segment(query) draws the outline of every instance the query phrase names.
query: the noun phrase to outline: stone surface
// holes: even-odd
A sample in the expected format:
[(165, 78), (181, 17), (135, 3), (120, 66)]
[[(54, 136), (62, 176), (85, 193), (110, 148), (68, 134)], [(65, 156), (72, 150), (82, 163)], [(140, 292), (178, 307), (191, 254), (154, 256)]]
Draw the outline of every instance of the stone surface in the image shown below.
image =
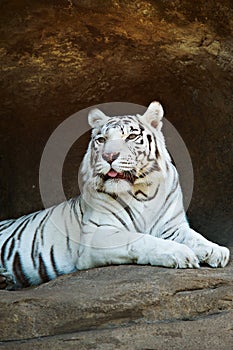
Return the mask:
[[(123, 101), (145, 105), (156, 99), (163, 103), (168, 120), (174, 125), (185, 141), (193, 161), (195, 184), (192, 202), (188, 214), (193, 226), (209, 238), (223, 244), (233, 244), (232, 235), (232, 140), (233, 80), (232, 41), (233, 15), (232, 0), (202, 0), (147, 1), (119, 0), (84, 0), (80, 1), (56, 0), (45, 1), (33, 0), (1, 1), (0, 22), (1, 94), (0, 129), (0, 195), (1, 218), (16, 217), (42, 208), (39, 187), (39, 169), (40, 159), (47, 140), (55, 128), (66, 118), (80, 109), (104, 102)], [(88, 141), (88, 135), (84, 135), (72, 148), (64, 165), (63, 178), (67, 198), (78, 194), (77, 171)]]
[(55, 280), (37, 287), (16, 291), (0, 291), (0, 349), (7, 349), (112, 349), (195, 349), (232, 349), (233, 328), (233, 261), (224, 269), (214, 269), (203, 267), (197, 270), (176, 270), (146, 266), (127, 265), (106, 267), (83, 271), (61, 277)]

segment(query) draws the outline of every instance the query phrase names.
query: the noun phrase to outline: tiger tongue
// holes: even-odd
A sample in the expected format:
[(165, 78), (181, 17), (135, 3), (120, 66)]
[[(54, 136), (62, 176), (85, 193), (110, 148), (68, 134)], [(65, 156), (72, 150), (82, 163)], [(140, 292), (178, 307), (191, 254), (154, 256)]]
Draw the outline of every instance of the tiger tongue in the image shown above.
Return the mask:
[(116, 171), (112, 170), (110, 170), (107, 174), (108, 176), (113, 178), (117, 176), (118, 174)]

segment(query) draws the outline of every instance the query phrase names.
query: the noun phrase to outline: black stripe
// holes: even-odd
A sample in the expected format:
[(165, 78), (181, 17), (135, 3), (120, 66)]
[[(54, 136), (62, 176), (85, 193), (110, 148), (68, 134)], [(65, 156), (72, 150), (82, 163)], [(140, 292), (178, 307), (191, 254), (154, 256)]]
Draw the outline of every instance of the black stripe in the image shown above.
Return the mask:
[(124, 135), (125, 134), (124, 131), (124, 126), (121, 125), (121, 128), (120, 126), (122, 134)]
[(17, 239), (20, 240), (22, 235), (24, 231), (24, 230), (29, 223), (30, 222), (30, 218), (27, 218), (26, 222), (25, 223), (20, 230), (18, 234)]
[[(117, 218), (118, 222), (119, 220), (123, 226), (126, 227), (127, 230), (130, 231), (129, 228), (124, 220), (119, 217), (116, 213), (112, 211), (107, 207), (103, 205), (102, 205), (104, 209), (105, 209), (110, 212), (113, 216)], [(106, 191), (96, 190), (100, 193), (107, 195), (116, 200), (117, 199), (117, 195), (115, 194), (104, 192)]]
[(139, 156), (142, 155), (145, 157), (147, 156), (146, 152), (144, 149), (143, 151), (139, 149), (137, 153)]
[(149, 145), (149, 151), (151, 154), (151, 147), (152, 139), (151, 135), (147, 134), (147, 137)]
[[(146, 222), (146, 221), (142, 214), (144, 213), (142, 212), (141, 212), (137, 209), (134, 207), (131, 209), (136, 212), (138, 217), (140, 217), (140, 220), (139, 221), (143, 223), (144, 227), (144, 229), (146, 229), (146, 225), (147, 227)], [(140, 231), (141, 233), (141, 230)]]
[(136, 195), (141, 194), (146, 198), (148, 197), (143, 191), (139, 190), (137, 190), (134, 194), (134, 196), (138, 196)]
[[(133, 223), (135, 229), (138, 233), (140, 231), (134, 220), (135, 218), (130, 208), (126, 202), (118, 196), (115, 194), (113, 194), (105, 192), (105, 194), (109, 195), (112, 198), (122, 206), (122, 207), (127, 213), (130, 218), (132, 223)], [(126, 225), (125, 223), (124, 226)]]
[(63, 204), (61, 216), (64, 216), (64, 210), (65, 212), (67, 202), (64, 202)]
[[(66, 242), (67, 248), (70, 253), (71, 254), (72, 254), (72, 250), (70, 244), (70, 237), (69, 230), (67, 226), (67, 222), (66, 221), (68, 220), (65, 220), (64, 225), (65, 225), (66, 235), (67, 235)], [(71, 207), (70, 203), (65, 202), (65, 204), (63, 208), (63, 211), (62, 212), (65, 219), (66, 219), (66, 215), (64, 215), (64, 211), (65, 209), (67, 204), (70, 205), (69, 216), (70, 214), (70, 221), (72, 221), (71, 211)]]
[(56, 207), (54, 207), (49, 210), (49, 211), (40, 222), (38, 228), (37, 227), (38, 232), (40, 229), (40, 235), (42, 246), (44, 243), (44, 235), (43, 235), (46, 222), (48, 221), (52, 214), (55, 208)]
[(53, 269), (56, 275), (57, 276), (61, 275), (61, 274), (58, 269), (55, 259), (54, 254), (54, 246), (52, 246), (50, 252), (50, 258)]
[(31, 216), (31, 221), (35, 221), (33, 220), (40, 214), (41, 214), (42, 211), (41, 210), (35, 213)]
[[(49, 218), (52, 212), (55, 208), (52, 208), (43, 218), (39, 223), (39, 225), (36, 229), (34, 235), (32, 243), (31, 252), (31, 257), (33, 264), (34, 268), (36, 268), (36, 258), (38, 254), (38, 246), (37, 235), (39, 232), (40, 230), (40, 236), (42, 245), (44, 243), (43, 238), (43, 233), (44, 227), (43, 223), (45, 222), (46, 218)], [(37, 243), (37, 245), (35, 244)], [(36, 248), (35, 246), (36, 245)]]
[(70, 243), (69, 230), (65, 221), (65, 225), (66, 237), (66, 244), (67, 248), (71, 255), (72, 251), (70, 245)]
[(99, 227), (103, 225), (98, 224), (92, 220), (90, 220), (88, 221), (98, 227)]
[(179, 183), (177, 178), (175, 176), (173, 182), (174, 187), (173, 188), (167, 196), (165, 200), (166, 203), (170, 198), (172, 195), (173, 194), (174, 194), (178, 187)]
[[(120, 217), (114, 212), (112, 211), (107, 207), (103, 205), (102, 204), (103, 209), (107, 210), (110, 213), (125, 227), (128, 231), (130, 231), (128, 225), (127, 227), (127, 223)], [(106, 192), (102, 192), (102, 193), (107, 194)], [(112, 225), (106, 225), (109, 226), (114, 226)], [(97, 191), (100, 192), (102, 191)]]
[(81, 224), (84, 225), (83, 218), (83, 211), (81, 205), (81, 201), (78, 202), (81, 216)]
[(150, 230), (150, 234), (153, 230), (155, 226), (156, 228), (156, 226), (162, 217), (164, 216), (166, 212), (172, 204), (172, 202), (173, 201), (169, 202), (169, 204), (162, 209), (164, 209), (160, 214), (156, 221)]
[(143, 125), (140, 123), (139, 122), (140, 134), (143, 138), (143, 133), (145, 129)]
[[(179, 211), (167, 221), (164, 225), (165, 228), (166, 226), (166, 225), (170, 223), (170, 222), (174, 220), (180, 215), (183, 213), (183, 208)], [(164, 233), (168, 232), (174, 225), (172, 226), (170, 226), (167, 230), (162, 233)]]
[(176, 234), (176, 236), (172, 238), (173, 235), (178, 231), (179, 231), (179, 228), (177, 228), (176, 230), (175, 228), (175, 232), (174, 230), (169, 236), (162, 238), (166, 240), (169, 239), (173, 238), (171, 239), (174, 240), (177, 236)]
[(11, 239), (17, 232), (19, 228), (23, 225), (24, 225), (25, 221), (27, 221), (27, 217), (25, 220), (21, 222), (8, 238), (6, 240), (2, 246), (1, 249), (1, 260), (3, 267), (7, 267), (5, 265), (5, 254), (6, 248), (8, 243)]
[(167, 150), (169, 154), (171, 161), (170, 161), (175, 168), (176, 168), (176, 165), (174, 159), (169, 151)]
[(159, 190), (160, 186), (161, 185), (158, 185), (155, 191), (153, 196), (149, 197), (148, 200), (151, 200), (155, 198)]
[(121, 223), (124, 227), (126, 227), (127, 230), (130, 231), (129, 228), (123, 219), (122, 219), (115, 213), (108, 209), (111, 214), (112, 212), (112, 215), (116, 217)]
[[(155, 226), (156, 228), (156, 226), (161, 218), (162, 217), (164, 216), (166, 212), (170, 207), (172, 205), (173, 201), (168, 202), (173, 193), (174, 194), (178, 187), (179, 182), (177, 181), (179, 180), (177, 180), (174, 187), (173, 188), (169, 193), (166, 198), (164, 202), (165, 204), (165, 206), (164, 206), (162, 211), (154, 224), (150, 230), (150, 234), (153, 230)], [(173, 185), (175, 181), (175, 179), (174, 178)]]
[(28, 279), (23, 271), (23, 270), (19, 253), (17, 251), (14, 257), (13, 266), (13, 271), (16, 281), (16, 282), (19, 286), (28, 287), (30, 286), (30, 283)]
[(135, 218), (133, 213), (127, 203), (118, 196), (115, 200), (124, 208), (131, 220), (133, 224), (136, 231), (139, 232), (140, 232), (140, 230), (137, 225), (135, 221)]
[(134, 131), (138, 132), (139, 131), (138, 128), (134, 128), (133, 126), (130, 126), (130, 132), (136, 132)]
[(74, 200), (72, 203), (72, 207), (74, 214), (76, 218), (76, 222), (78, 223), (80, 229), (81, 229), (81, 225), (79, 213), (78, 214), (76, 206), (77, 200)]
[(30, 222), (34, 220), (35, 218), (40, 212), (38, 212), (35, 214), (27, 216), (25, 221), (26, 221), (22, 228), (20, 230), (18, 234), (18, 235), (17, 239), (20, 240), (22, 235), (23, 234), (25, 229), (29, 223)]
[[(134, 197), (137, 201), (142, 202), (149, 201), (155, 198), (159, 190), (160, 185), (158, 185), (153, 195), (154, 196), (149, 197), (140, 190), (136, 191), (134, 195), (131, 191), (127, 192)], [(140, 193), (142, 193), (145, 197), (145, 199), (135, 197)]]
[(42, 281), (43, 282), (48, 282), (50, 280), (47, 270), (46, 266), (42, 257), (42, 255), (40, 252), (39, 257), (39, 274)]
[(112, 228), (114, 227), (118, 229), (120, 228), (116, 226), (111, 224), (102, 224), (104, 223), (98, 224), (92, 220), (89, 220), (89, 222), (98, 227), (106, 227), (110, 228), (111, 227)]
[(69, 212), (70, 222), (72, 226), (73, 224), (73, 216), (72, 213), (73, 215), (72, 210), (72, 206), (75, 204), (71, 204), (74, 202), (69, 201), (68, 204), (70, 207)]
[(149, 161), (154, 163), (150, 164), (150, 167), (139, 176), (139, 178), (143, 178), (146, 177), (146, 176), (154, 171), (159, 171), (160, 169), (156, 160), (153, 160)]
[(4, 224), (0, 224), (1, 228), (0, 227), (0, 232), (3, 231), (8, 228), (16, 222), (16, 220), (11, 220), (11, 221)]
[(10, 246), (7, 258), (8, 261), (11, 257), (15, 246), (15, 238), (13, 238)]
[(31, 260), (32, 258), (34, 268), (36, 268), (35, 252), (35, 246), (37, 235), (35, 231), (33, 240), (32, 244), (31, 253)]
[[(173, 226), (171, 227), (170, 227), (166, 230), (162, 232), (161, 237), (165, 239), (167, 239), (171, 236), (172, 236), (174, 231), (173, 230), (174, 230), (174, 226)], [(165, 237), (164, 236), (170, 231), (171, 231), (172, 229), (172, 233)]]
[(159, 150), (158, 149), (156, 137), (153, 135), (153, 137), (155, 144), (155, 154), (157, 160), (160, 156)]
[(142, 194), (146, 199), (148, 197), (147, 194), (146, 194), (140, 190), (138, 190), (133, 194), (136, 196), (139, 194)]

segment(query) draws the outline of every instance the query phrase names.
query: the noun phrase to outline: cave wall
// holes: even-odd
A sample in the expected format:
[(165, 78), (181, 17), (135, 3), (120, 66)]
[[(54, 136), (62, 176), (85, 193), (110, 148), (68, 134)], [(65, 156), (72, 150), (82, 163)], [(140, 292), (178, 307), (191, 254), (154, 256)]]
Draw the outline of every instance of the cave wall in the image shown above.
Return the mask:
[[(192, 159), (195, 179), (193, 197), (188, 213), (191, 224), (206, 236), (220, 243), (233, 243), (232, 230), (232, 141), (233, 73), (232, 46), (233, 10), (232, 1), (180, 1), (139, 1), (121, 0), (41, 1), (1, 1), (0, 21), (1, 91), (0, 138), (0, 218), (15, 217), (42, 208), (38, 174), (41, 155), (47, 140), (55, 128), (70, 115), (81, 109), (100, 103), (119, 101), (147, 105), (153, 100), (160, 100), (165, 108), (166, 117), (179, 132), (186, 144)], [(68, 197), (78, 194), (77, 181), (77, 171), (88, 141), (88, 135), (84, 135), (68, 156), (64, 169), (64, 186)]]

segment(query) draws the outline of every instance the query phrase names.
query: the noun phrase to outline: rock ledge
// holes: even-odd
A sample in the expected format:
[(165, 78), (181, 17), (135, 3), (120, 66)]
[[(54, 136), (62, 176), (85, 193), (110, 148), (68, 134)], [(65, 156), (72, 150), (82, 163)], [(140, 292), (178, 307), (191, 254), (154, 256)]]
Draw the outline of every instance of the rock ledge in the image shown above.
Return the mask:
[(132, 349), (132, 340), (134, 349), (162, 349), (166, 348), (183, 349), (191, 348), (214, 349), (231, 349), (233, 333), (233, 261), (225, 269), (212, 269), (204, 267), (199, 270), (175, 270), (146, 266), (128, 265), (104, 267), (80, 272), (64, 276), (35, 288), (31, 288), (13, 292), (5, 291), (0, 291), (0, 348), (7, 349), (56, 349)]

